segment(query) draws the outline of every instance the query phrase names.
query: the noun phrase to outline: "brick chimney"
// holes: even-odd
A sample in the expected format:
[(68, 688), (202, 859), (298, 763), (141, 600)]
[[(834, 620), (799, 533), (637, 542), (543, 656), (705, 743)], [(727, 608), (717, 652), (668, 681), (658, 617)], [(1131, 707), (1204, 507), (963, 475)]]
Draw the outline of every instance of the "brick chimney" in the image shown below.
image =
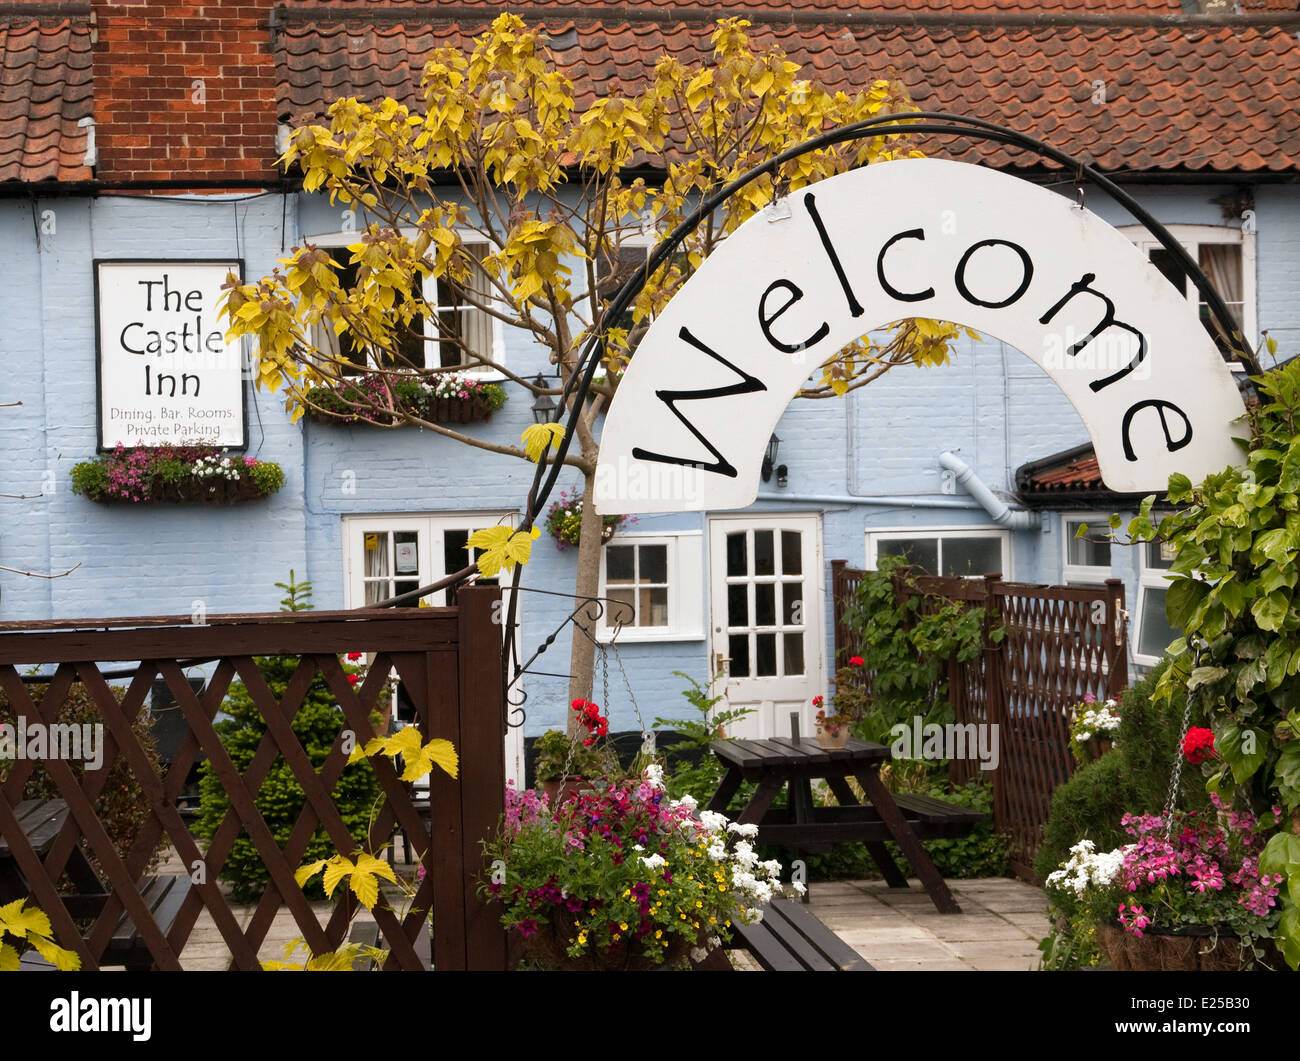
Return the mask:
[(273, 0), (92, 0), (99, 35), (93, 50), (96, 177), (110, 184), (138, 181), (229, 180), (274, 179), (276, 131), (275, 72), (268, 23)]

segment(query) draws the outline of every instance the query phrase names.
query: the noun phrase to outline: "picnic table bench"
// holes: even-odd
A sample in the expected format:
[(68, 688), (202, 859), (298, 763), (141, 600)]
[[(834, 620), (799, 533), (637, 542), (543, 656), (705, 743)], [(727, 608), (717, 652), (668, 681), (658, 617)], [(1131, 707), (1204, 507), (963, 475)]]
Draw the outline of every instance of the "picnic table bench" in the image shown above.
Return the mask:
[[(58, 799), (22, 800), (17, 806), (15, 815), (25, 838), (37, 855), (43, 857), (50, 852), (67, 821), (69, 810), (65, 801)], [(65, 870), (76, 891), (61, 898), (71, 918), (82, 919), (98, 918), (110, 896), (78, 843), (72, 847)], [(160, 875), (141, 878), (137, 886), (143, 900), (161, 931), (166, 935), (174, 922), (192, 882), (188, 875)], [(100, 966), (121, 966), (130, 971), (152, 969), (154, 961), (131, 916), (123, 911), (99, 962)], [(29, 897), (30, 889), (14, 859), (9, 840), (0, 835), (0, 903)], [(38, 954), (24, 954), (20, 964), (22, 968), (32, 970), (51, 967)]]
[[(910, 793), (891, 794), (878, 775), (880, 768), (890, 757), (886, 746), (854, 738), (842, 749), (826, 749), (813, 739), (793, 737), (762, 740), (728, 740), (711, 742), (710, 749), (728, 769), (706, 809), (733, 816), (728, 807), (745, 780), (758, 783), (747, 805), (734, 815), (736, 823), (758, 825), (758, 841), (786, 846), (797, 852), (827, 850), (835, 842), (862, 842), (891, 888), (908, 888), (907, 878), (890, 855), (884, 841), (893, 839), (941, 913), (960, 913), (960, 908), (921, 842), (927, 839), (965, 836), (986, 815), (928, 796)], [(840, 805), (831, 808), (813, 805), (811, 780), (823, 778)], [(847, 779), (857, 779), (868, 800), (860, 803)], [(779, 793), (788, 788), (788, 806), (781, 808), (771, 806)]]

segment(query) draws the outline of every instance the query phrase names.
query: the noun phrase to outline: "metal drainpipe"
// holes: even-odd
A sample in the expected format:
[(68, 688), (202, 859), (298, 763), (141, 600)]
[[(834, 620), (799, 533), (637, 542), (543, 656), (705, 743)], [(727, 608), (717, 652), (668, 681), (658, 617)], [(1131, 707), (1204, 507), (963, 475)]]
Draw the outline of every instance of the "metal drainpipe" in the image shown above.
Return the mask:
[(911, 495), (878, 496), (798, 494), (772, 494), (758, 494), (757, 501), (776, 501), (802, 503), (840, 504), (848, 506), (878, 506), (894, 508), (914, 508), (975, 510), (981, 507), (975, 501), (949, 498), (938, 499)]
[(1025, 530), (1036, 529), (1041, 526), (1041, 515), (1036, 512), (1014, 510), (994, 493), (976, 474), (967, 463), (950, 450), (939, 455), (939, 465), (955, 474), (957, 480), (998, 525), (1013, 530)]

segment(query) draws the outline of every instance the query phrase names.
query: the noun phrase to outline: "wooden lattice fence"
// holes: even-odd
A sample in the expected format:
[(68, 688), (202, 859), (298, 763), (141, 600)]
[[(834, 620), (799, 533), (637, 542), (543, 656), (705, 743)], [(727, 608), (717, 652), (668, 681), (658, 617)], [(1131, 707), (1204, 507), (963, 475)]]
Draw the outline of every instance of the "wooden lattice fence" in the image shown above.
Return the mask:
[[(1088, 692), (1101, 699), (1118, 695), (1127, 686), (1127, 639), (1124, 585), (1114, 578), (1101, 587), (1036, 585), (1003, 581), (997, 574), (980, 580), (921, 576), (915, 580), (920, 591), (982, 606), (989, 617), (1006, 631), (1000, 644), (986, 635), (980, 656), (966, 663), (949, 662), (948, 693), (958, 723), (995, 724), (999, 727), (999, 764), (993, 775), (995, 825), (1009, 835), (1012, 869), (1028, 879), (1055, 788), (1071, 776), (1075, 764), (1068, 745), (1072, 709)], [(855, 631), (844, 622), (845, 607), (866, 573), (832, 560), (836, 657), (839, 664), (859, 651)], [(957, 783), (985, 775), (974, 758), (950, 762), (950, 774)]]
[[(232, 968), (253, 969), (278, 909), (285, 906), (313, 952), (335, 950), (346, 941), (355, 899), (345, 895), (322, 925), (293, 876), (318, 825), (345, 855), (356, 847), (330, 795), (347, 762), (345, 732), (362, 741), (373, 732), (370, 717), (393, 670), (411, 697), (422, 735), (452, 740), (460, 757), (459, 781), (435, 770), (430, 777), (427, 819), (390, 759), (376, 755), (370, 761), (385, 796), (370, 830), (368, 850), (376, 851), (402, 829), (422, 855), (426, 874), (404, 919), (381, 901), (373, 913), (391, 954), (386, 969), (422, 969), (430, 951), (434, 969), (502, 969), (506, 962), (506, 939), (494, 912), (478, 898), (476, 880), (482, 869), (480, 842), (496, 825), (503, 808), (505, 711), (500, 666), (502, 627), (492, 619), (499, 588), (461, 589), (457, 607), (212, 616), (202, 625), (175, 617), (0, 624), (0, 684), (12, 709), (29, 721), (50, 725), (74, 681), (83, 683), (103, 716), (105, 749), (102, 766), (78, 779), (66, 761), (41, 760), (68, 811), (55, 839), (39, 853), (17, 820), (23, 789), (37, 762), (19, 758), (0, 787), (0, 835), (34, 902), (49, 915), (58, 943), (79, 953), (85, 970), (99, 968), (124, 910), (130, 916), (155, 968), (176, 970), (201, 911), (207, 911), (230, 952)], [(124, 758), (151, 803), (149, 817), (130, 850), (120, 857), (93, 808), (116, 759)], [(156, 677), (165, 681), (190, 730), (174, 759), (160, 775), (131, 729)], [(229, 812), (203, 851), (175, 807), (186, 776), (201, 754), (206, 756), (229, 798)], [(243, 681), (267, 728), (246, 771), (238, 772), (212, 724), (233, 681)], [(217, 879), (223, 862), (241, 831), (253, 842), (272, 881), (243, 928)], [(317, 769), (290, 726), (316, 676), (320, 674), (342, 711), (340, 736)], [(202, 865), (162, 924), (157, 923), (144, 888), (144, 868), (163, 835), (187, 867)], [(307, 796), (287, 843), (277, 843), (255, 803), (260, 784), (282, 758)], [(71, 895), (57, 886), (83, 843), (103, 869), (99, 895)], [(254, 661), (254, 655), (299, 658), (284, 695), (276, 700)], [(339, 661), (349, 651), (374, 653), (365, 681), (354, 689)], [(56, 665), (38, 707), (20, 677), (31, 665)], [(193, 689), (183, 667), (195, 659), (216, 663), (200, 692)], [(121, 670), (122, 660), (131, 661), (128, 685), (119, 702), (102, 672)], [(433, 909), (432, 945), (419, 954)]]

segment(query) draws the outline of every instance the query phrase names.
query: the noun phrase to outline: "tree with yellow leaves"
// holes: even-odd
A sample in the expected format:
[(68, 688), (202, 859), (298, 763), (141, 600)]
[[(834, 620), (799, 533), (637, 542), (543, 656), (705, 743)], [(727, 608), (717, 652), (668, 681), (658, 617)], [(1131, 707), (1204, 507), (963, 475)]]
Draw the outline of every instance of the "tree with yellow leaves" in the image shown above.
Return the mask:
[[(740, 19), (722, 19), (713, 34), (713, 62), (693, 68), (664, 56), (638, 92), (598, 99), (579, 111), (571, 82), (555, 68), (541, 35), (515, 16), (501, 15), (467, 54), (451, 47), (435, 50), (424, 69), (422, 113), (388, 98), (373, 104), (341, 98), (329, 110), (329, 123), (298, 129), (282, 160), (301, 169), (306, 187), (359, 210), (366, 222), (351, 250), (352, 284), (341, 281), (339, 266), (323, 248), (297, 247), (274, 274), (255, 283), (230, 286), (225, 307), (233, 334), (253, 337), (261, 386), (283, 391), (291, 414), (360, 416), (384, 424), (413, 423), (467, 445), (528, 461), (553, 460), (565, 429), (555, 423), (530, 427), (518, 446), (476, 437), (431, 420), (397, 396), (402, 381), (448, 372), (402, 352), (432, 342), (455, 345), (462, 365), (491, 369), (531, 394), (563, 395), (587, 339), (603, 328), (604, 371), (584, 398), (563, 463), (579, 471), (585, 483), (576, 594), (595, 597), (599, 583), (601, 520), (591, 501), (599, 447), (594, 427), (648, 324), (709, 254), (775, 196), (857, 166), (918, 154), (903, 136), (868, 138), (803, 154), (746, 186), (700, 225), (646, 283), (620, 319), (603, 320), (605, 305), (646, 259), (647, 248), (681, 222), (704, 198), (773, 156), (827, 130), (871, 117), (915, 110), (899, 83), (879, 79), (854, 95), (824, 90), (778, 51), (755, 54)], [(880, 341), (865, 336), (823, 365), (819, 382), (800, 393), (805, 398), (840, 396), (898, 365), (944, 363), (956, 328), (930, 321), (902, 321)], [(558, 373), (558, 386), (541, 385), (497, 362), (425, 295), (431, 279), (454, 291), (455, 300), (531, 337)], [(527, 561), (536, 532), (534, 509), (518, 531), (495, 527), (472, 540), (485, 576)], [(312, 401), (311, 387), (341, 383), (356, 369), (349, 351), (366, 351), (379, 382), (341, 410)], [(591, 640), (573, 638), (571, 697), (587, 696), (593, 660)], [(560, 414), (571, 417), (577, 388), (570, 388)], [(633, 172), (662, 175), (651, 184)]]

